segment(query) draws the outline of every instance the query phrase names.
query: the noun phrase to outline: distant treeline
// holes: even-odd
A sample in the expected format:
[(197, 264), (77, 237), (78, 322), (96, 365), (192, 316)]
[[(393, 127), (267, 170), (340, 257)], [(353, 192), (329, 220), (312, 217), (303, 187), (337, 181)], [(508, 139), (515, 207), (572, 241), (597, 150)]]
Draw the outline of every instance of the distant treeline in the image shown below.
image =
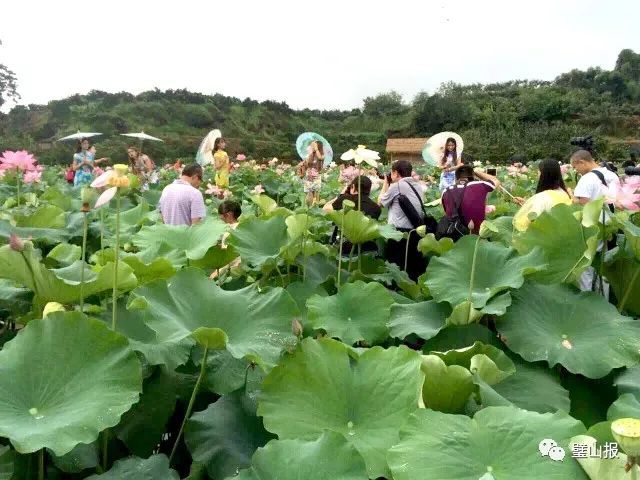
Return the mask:
[(640, 138), (640, 55), (630, 50), (622, 50), (612, 71), (592, 67), (586, 71), (574, 70), (559, 76), (553, 81), (514, 81), (486, 85), (445, 83), (433, 94), (422, 92), (408, 104), (398, 92), (392, 91), (364, 99), (362, 108), (349, 111), (292, 110), (285, 102), (243, 100), (218, 94), (208, 95), (183, 90), (149, 91), (137, 95), (94, 91), (41, 105), (16, 106), (7, 114), (0, 114), (0, 149), (27, 148), (35, 152), (42, 163), (65, 163), (70, 161), (70, 146), (52, 141), (77, 130), (102, 132), (98, 153), (123, 161), (128, 140), (118, 134), (141, 130), (164, 139), (164, 143), (146, 142), (145, 149), (160, 163), (181, 158), (186, 161), (193, 158), (200, 141), (210, 129), (219, 128), (228, 139), (230, 154), (242, 152), (255, 158), (295, 158), (294, 141), (302, 131), (317, 131), (328, 138), (338, 153), (362, 143), (383, 152), (388, 137), (426, 137), (443, 130), (458, 131), (465, 140), (466, 150), (477, 159), (502, 162), (514, 154), (522, 154), (531, 159), (553, 156), (564, 159), (570, 152), (569, 138), (590, 133), (596, 136), (598, 154), (611, 160), (627, 159)]

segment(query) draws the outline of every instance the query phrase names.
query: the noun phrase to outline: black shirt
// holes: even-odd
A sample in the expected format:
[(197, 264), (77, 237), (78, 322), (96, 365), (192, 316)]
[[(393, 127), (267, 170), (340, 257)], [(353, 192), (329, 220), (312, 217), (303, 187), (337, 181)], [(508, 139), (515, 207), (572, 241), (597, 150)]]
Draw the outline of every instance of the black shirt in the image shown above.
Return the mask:
[[(363, 195), (361, 198), (361, 210), (365, 215), (377, 220), (381, 214), (381, 207), (368, 196)], [(334, 210), (341, 210), (343, 207), (343, 202), (346, 200), (352, 201), (355, 205), (355, 209), (357, 210), (358, 202), (358, 195), (344, 194), (344, 193), (339, 195), (333, 203), (332, 206)]]

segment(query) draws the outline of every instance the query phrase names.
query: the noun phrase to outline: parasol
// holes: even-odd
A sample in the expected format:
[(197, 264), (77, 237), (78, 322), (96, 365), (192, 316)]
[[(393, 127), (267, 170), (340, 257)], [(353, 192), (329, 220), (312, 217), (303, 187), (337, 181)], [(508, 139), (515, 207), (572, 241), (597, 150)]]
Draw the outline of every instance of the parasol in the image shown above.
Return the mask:
[(212, 154), (216, 140), (222, 137), (221, 131), (217, 129), (211, 131), (205, 136), (200, 145), (197, 152), (196, 157), (196, 162), (202, 166), (207, 165), (213, 163), (213, 154)]
[(457, 133), (451, 132), (441, 132), (435, 135), (434, 135), (428, 139), (422, 152), (423, 159), (428, 165), (437, 166), (443, 157), (448, 137), (449, 138), (454, 138), (457, 146), (457, 154), (459, 157), (462, 153), (464, 146), (463, 140)]
[(327, 140), (322, 136), (313, 132), (304, 132), (297, 137), (296, 144), (296, 149), (298, 154), (303, 160), (306, 159), (309, 154), (309, 148), (312, 142), (317, 141), (321, 142), (323, 145), (324, 157), (324, 166), (327, 167), (333, 160), (333, 151), (331, 146)]
[(77, 133), (72, 134), (59, 139), (56, 141), (82, 140), (81, 139), (85, 138), (89, 138), (95, 136), (102, 135), (102, 133), (94, 132), (82, 132), (78, 130)]

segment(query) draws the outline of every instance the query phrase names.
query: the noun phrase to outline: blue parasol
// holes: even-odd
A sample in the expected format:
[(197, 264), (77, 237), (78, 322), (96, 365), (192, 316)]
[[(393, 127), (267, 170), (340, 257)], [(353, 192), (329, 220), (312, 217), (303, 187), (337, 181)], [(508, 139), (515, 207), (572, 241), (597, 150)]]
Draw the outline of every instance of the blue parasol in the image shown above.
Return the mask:
[(323, 144), (324, 156), (324, 166), (327, 167), (333, 160), (333, 151), (331, 146), (327, 140), (322, 136), (313, 132), (304, 132), (296, 139), (296, 149), (298, 154), (303, 160), (306, 159), (309, 154), (309, 148), (312, 142), (319, 141)]

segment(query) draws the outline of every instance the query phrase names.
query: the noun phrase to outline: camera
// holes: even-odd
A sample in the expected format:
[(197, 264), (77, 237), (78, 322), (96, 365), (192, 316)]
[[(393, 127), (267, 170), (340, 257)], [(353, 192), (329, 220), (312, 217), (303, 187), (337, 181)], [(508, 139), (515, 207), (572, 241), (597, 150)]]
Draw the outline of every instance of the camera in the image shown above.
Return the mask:
[(379, 179), (384, 180), (386, 179), (388, 183), (391, 183), (391, 174), (389, 173), (385, 173), (378, 168), (375, 169), (377, 175)]
[(579, 147), (592, 153), (595, 147), (595, 141), (592, 135), (583, 136), (573, 137), (569, 140), (571, 145)]

